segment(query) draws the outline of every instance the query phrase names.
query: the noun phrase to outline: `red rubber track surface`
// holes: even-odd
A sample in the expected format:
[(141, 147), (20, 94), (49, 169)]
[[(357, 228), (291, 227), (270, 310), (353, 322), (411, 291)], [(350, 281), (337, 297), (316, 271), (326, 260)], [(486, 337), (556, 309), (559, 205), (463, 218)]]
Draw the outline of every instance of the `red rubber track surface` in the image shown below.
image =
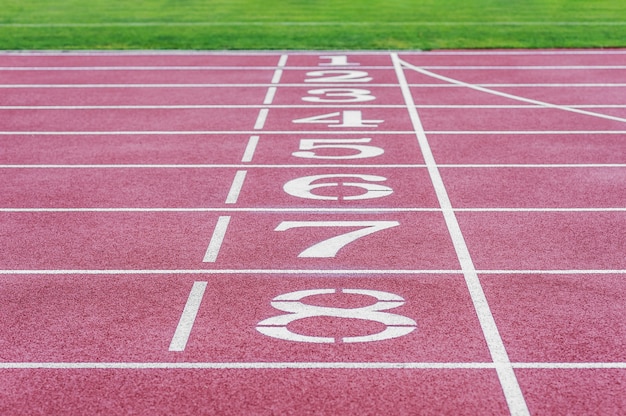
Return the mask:
[(520, 51), (377, 52), (304, 52), (220, 53), (0, 53), (0, 411), (1, 415), (168, 414), (272, 415), (277, 414), (621, 415), (626, 411), (626, 50)]

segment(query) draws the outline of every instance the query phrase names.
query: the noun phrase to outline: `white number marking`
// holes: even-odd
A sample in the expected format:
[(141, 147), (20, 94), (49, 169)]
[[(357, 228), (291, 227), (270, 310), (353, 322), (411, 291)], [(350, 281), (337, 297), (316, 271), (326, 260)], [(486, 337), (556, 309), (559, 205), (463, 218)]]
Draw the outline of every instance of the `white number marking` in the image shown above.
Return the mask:
[[(292, 153), (293, 156), (302, 158), (317, 159), (358, 159), (375, 157), (383, 154), (384, 150), (379, 147), (362, 143), (371, 143), (371, 138), (359, 138), (357, 139), (301, 139), (299, 148), (300, 150)], [(336, 149), (343, 150), (356, 151), (356, 153), (351, 152), (347, 154), (337, 154)], [(332, 149), (331, 155), (324, 152), (319, 150)]]
[[(387, 196), (394, 192), (391, 188), (379, 184), (350, 182), (341, 183), (337, 182), (312, 183), (319, 180), (338, 178), (356, 178), (364, 181), (373, 182), (383, 182), (388, 179), (381, 176), (357, 174), (325, 174), (321, 175), (308, 176), (294, 179), (286, 183), (283, 187), (284, 191), (289, 194), (300, 198), (320, 200), (359, 200), (379, 198)], [(341, 196), (320, 195), (313, 193), (312, 190), (320, 188), (331, 187), (338, 187), (342, 185), (345, 186), (362, 188), (366, 192), (356, 195)]]
[(384, 121), (382, 120), (363, 120), (361, 110), (345, 110), (341, 112), (336, 112), (298, 119), (291, 121), (294, 123), (300, 124), (301, 123), (325, 124), (329, 127), (350, 128), (374, 128)]
[(284, 231), (292, 228), (331, 227), (329, 228), (342, 227), (362, 227), (362, 228), (329, 238), (313, 245), (301, 252), (298, 256), (300, 258), (330, 258), (335, 257), (340, 249), (362, 237), (372, 234), (379, 231), (398, 226), (400, 222), (394, 221), (283, 221), (276, 227), (275, 231)]
[(305, 79), (305, 82), (318, 83), (347, 83), (354, 82), (363, 83), (372, 81), (372, 77), (369, 77), (367, 72), (363, 71), (349, 70), (324, 70), (322, 71), (313, 71), (306, 73), (307, 77), (313, 77)]
[(385, 325), (385, 329), (379, 333), (363, 336), (354, 336), (341, 338), (342, 343), (353, 343), (379, 341), (391, 339), (406, 335), (415, 330), (417, 326), (416, 322), (408, 317), (383, 311), (396, 308), (404, 305), (405, 301), (402, 297), (392, 293), (372, 290), (354, 289), (342, 289), (341, 293), (371, 296), (378, 300), (375, 304), (364, 307), (351, 308), (326, 307), (306, 304), (300, 301), (308, 296), (319, 295), (330, 295), (336, 293), (335, 289), (318, 289), (293, 292), (274, 297), (270, 306), (287, 313), (266, 319), (257, 324), (256, 329), (263, 334), (275, 338), (290, 341), (316, 343), (332, 343), (337, 342), (335, 338), (303, 335), (291, 331), (287, 325), (297, 320), (314, 317), (329, 317), (373, 321)]
[(357, 63), (349, 63), (348, 61), (348, 57), (345, 55), (335, 55), (331, 56), (320, 56), (320, 59), (326, 59), (330, 60), (330, 62), (322, 63), (318, 64), (321, 66), (357, 66), (361, 64)]
[(327, 88), (323, 89), (319, 89), (309, 90), (307, 93), (311, 95), (302, 98), (303, 101), (312, 102), (364, 102), (374, 100), (376, 99), (369, 90), (362, 89), (342, 88)]

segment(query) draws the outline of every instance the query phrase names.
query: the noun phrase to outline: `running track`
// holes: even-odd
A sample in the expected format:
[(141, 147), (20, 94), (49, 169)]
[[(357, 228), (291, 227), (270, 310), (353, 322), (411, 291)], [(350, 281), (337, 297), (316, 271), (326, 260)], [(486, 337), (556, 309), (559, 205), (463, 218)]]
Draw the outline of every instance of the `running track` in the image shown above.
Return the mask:
[(603, 51), (530, 51), (379, 53), (0, 53), (0, 242), (0, 413), (4, 415), (161, 414), (458, 414), (619, 415), (626, 409), (626, 50)]

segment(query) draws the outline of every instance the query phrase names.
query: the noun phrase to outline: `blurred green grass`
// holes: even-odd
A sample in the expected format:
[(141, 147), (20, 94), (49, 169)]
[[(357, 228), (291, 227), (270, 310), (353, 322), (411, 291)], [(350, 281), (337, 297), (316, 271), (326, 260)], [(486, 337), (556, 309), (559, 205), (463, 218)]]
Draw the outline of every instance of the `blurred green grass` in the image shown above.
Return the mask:
[(626, 0), (426, 0), (419, 1), (401, 0), (373, 1), (308, 0), (258, 1), (246, 0), (220, 1), (194, 0), (144, 0), (130, 1), (108, 0), (0, 0), (0, 49), (321, 49), (426, 49), (475, 48), (550, 48), (615, 47), (626, 46)]

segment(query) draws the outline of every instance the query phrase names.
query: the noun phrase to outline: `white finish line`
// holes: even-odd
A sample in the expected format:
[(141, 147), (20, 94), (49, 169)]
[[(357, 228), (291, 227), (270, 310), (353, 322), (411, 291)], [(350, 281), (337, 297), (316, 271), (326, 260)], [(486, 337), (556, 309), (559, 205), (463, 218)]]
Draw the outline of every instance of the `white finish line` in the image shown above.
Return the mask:
[(465, 278), (466, 284), (491, 356), (495, 364), (501, 386), (511, 414), (517, 416), (526, 416), (530, 414), (524, 397), (512, 367), (505, 347), (490, 309), (464, 238), (432, 152), (420, 118), (417, 112), (413, 98), (404, 73), (404, 62), (399, 59), (398, 54), (392, 52), (391, 56), (402, 92), (415, 132), (418, 143), (421, 150), (449, 232), (460, 264)]

